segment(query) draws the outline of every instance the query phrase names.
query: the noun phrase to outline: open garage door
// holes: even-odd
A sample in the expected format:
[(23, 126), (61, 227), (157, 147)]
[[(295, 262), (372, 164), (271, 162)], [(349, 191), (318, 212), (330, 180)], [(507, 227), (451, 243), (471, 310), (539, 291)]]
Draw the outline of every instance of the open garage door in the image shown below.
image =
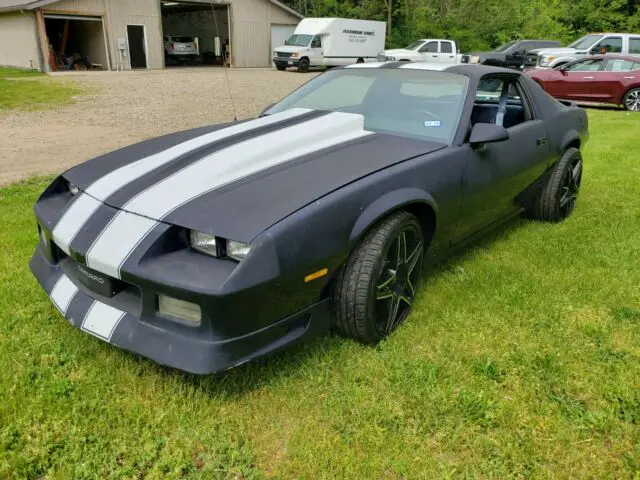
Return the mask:
[[(286, 40), (294, 33), (296, 26), (292, 25), (279, 25), (271, 24), (271, 46), (270, 57), (271, 57), (275, 48), (284, 45)], [(272, 66), (276, 66), (275, 65), (272, 61)]]
[(166, 67), (185, 65), (222, 65), (225, 60), (225, 54), (230, 48), (229, 6), (225, 4), (197, 3), (166, 1), (162, 1), (161, 6), (165, 63)]
[(107, 47), (107, 41), (102, 16), (92, 16), (57, 14), (44, 14), (44, 21), (49, 49), (45, 58), (49, 59), (50, 66), (52, 71), (77, 70), (106, 70), (111, 69)]

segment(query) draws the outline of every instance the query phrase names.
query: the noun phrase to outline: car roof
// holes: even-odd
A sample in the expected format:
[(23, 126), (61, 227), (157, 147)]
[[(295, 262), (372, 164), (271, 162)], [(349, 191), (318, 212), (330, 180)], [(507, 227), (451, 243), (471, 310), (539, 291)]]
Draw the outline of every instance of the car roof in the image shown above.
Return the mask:
[(354, 64), (342, 67), (348, 69), (358, 68), (369, 69), (393, 69), (433, 71), (439, 71), (464, 75), (470, 77), (481, 77), (488, 74), (500, 74), (521, 75), (521, 72), (511, 69), (484, 65), (456, 64), (455, 65), (426, 62), (373, 62), (369, 63), (364, 63)]

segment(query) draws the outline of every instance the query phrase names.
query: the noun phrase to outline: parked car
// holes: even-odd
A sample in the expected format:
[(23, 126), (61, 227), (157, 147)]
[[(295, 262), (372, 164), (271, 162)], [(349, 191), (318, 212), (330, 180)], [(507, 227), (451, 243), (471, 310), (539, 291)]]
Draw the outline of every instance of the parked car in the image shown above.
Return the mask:
[(306, 18), (300, 21), (293, 34), (287, 41), (285, 45), (274, 50), (272, 59), (278, 70), (283, 71), (289, 67), (295, 67), (302, 72), (308, 71), (310, 67), (321, 66), (332, 67), (371, 61), (376, 61), (377, 54), (384, 46), (386, 31), (386, 22), (333, 18)]
[(525, 73), (537, 82), (553, 97), (585, 102), (606, 103), (620, 105), (631, 111), (640, 111), (640, 57), (633, 57), (612, 55), (588, 57), (553, 69), (537, 70), (531, 70)]
[(402, 49), (391, 49), (381, 51), (378, 55), (378, 61), (405, 61), (426, 62), (446, 64), (453, 64), (460, 63), (461, 57), (458, 53), (458, 48), (455, 42), (451, 40), (437, 39), (422, 39), (414, 42)]
[(253, 120), (200, 128), (157, 138), (107, 154), (66, 171), (49, 185), (35, 204), (39, 241), (29, 266), (53, 303), (72, 325), (109, 343), (178, 369), (202, 374), (224, 370), (334, 328), (368, 345), (382, 340), (407, 318), (416, 296), (424, 267), (523, 211), (540, 220), (558, 222), (570, 216), (576, 204), (583, 172), (580, 149), (588, 139), (588, 120), (584, 110), (554, 100), (531, 79), (515, 71), (491, 67), (397, 62), (356, 64), (319, 75)]
[(192, 36), (163, 36), (164, 42), (165, 58), (171, 60), (178, 62), (193, 61), (198, 57), (198, 50), (195, 38)]
[(526, 56), (525, 63), (525, 68), (553, 68), (564, 65), (587, 56), (604, 53), (609, 54), (640, 56), (640, 34), (618, 33), (594, 33), (585, 36), (577, 40), (565, 48), (545, 48), (530, 51)]
[(516, 40), (504, 44), (492, 51), (488, 52), (475, 52), (466, 54), (462, 56), (462, 63), (480, 64), (504, 67), (518, 69), (522, 69), (524, 64), (526, 53), (535, 49), (555, 47), (560, 47), (561, 43), (559, 41), (545, 40)]

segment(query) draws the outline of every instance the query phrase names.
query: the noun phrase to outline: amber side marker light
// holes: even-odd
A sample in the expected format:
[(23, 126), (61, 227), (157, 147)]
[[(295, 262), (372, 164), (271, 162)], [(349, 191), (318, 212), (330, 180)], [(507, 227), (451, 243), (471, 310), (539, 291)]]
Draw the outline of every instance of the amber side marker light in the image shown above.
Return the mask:
[(324, 268), (320, 270), (306, 276), (304, 280), (306, 284), (307, 283), (314, 280), (322, 277), (328, 274), (328, 268)]

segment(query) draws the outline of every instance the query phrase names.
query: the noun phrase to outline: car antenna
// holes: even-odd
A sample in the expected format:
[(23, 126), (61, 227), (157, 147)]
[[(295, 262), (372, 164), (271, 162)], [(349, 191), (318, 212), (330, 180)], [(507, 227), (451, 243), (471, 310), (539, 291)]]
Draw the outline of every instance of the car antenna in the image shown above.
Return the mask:
[[(226, 81), (232, 105), (234, 117), (234, 122), (237, 122), (237, 115), (235, 103), (231, 86), (228, 75), (227, 67), (224, 66), (226, 59), (226, 53), (223, 49), (222, 55), (223, 53), (223, 69), (224, 67)], [(217, 22), (217, 18), (215, 10), (214, 2), (213, 0), (210, 2), (211, 6), (217, 35), (220, 39), (220, 33)], [(215, 51), (215, 44), (214, 49)]]

